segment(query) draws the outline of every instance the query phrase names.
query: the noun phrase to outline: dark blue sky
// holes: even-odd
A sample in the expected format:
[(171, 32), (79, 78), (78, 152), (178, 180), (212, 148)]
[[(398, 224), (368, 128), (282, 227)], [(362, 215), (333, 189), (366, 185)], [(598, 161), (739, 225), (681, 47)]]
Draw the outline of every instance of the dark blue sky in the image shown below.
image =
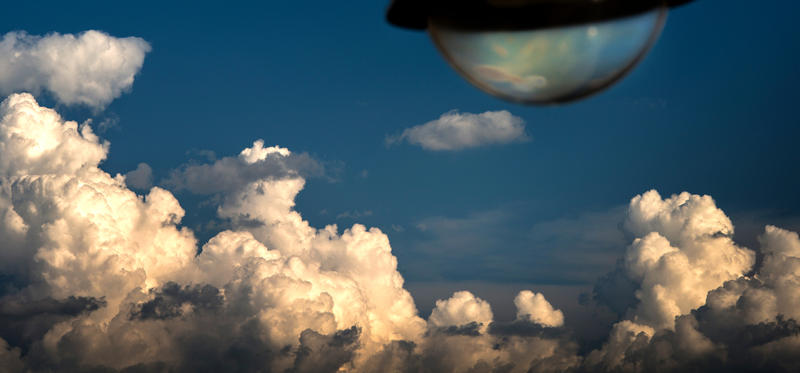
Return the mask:
[[(794, 2), (700, 1), (671, 12), (660, 41), (632, 74), (606, 92), (574, 104), (547, 108), (517, 106), (493, 98), (468, 85), (442, 60), (425, 34), (390, 27), (383, 19), (388, 0), (354, 1), (280, 2), (260, 4), (184, 4), (135, 2), (127, 6), (109, 2), (54, 3), (45, 5), (22, 1), (7, 5), (0, 18), (5, 31), (24, 30), (32, 34), (73, 33), (96, 28), (118, 37), (140, 36), (153, 46), (131, 91), (100, 113), (59, 106), (68, 119), (112, 120), (116, 124), (100, 133), (113, 144), (104, 169), (125, 174), (142, 161), (152, 166), (158, 180), (191, 159), (202, 159), (198, 150), (211, 150), (219, 156), (234, 155), (257, 139), (309, 154), (328, 165), (331, 178), (311, 178), (298, 200), (298, 210), (317, 227), (336, 222), (342, 227), (357, 222), (380, 227), (389, 234), (402, 271), (409, 282), (446, 282), (469, 281), (584, 285), (609, 268), (624, 249), (625, 239), (615, 229), (622, 215), (619, 208), (635, 195), (654, 187), (664, 195), (685, 191), (712, 195), (738, 226), (744, 242), (749, 243), (764, 223), (780, 224), (796, 231), (800, 207), (797, 142), (796, 87), (800, 86), (797, 16), (800, 6)], [(530, 142), (451, 152), (431, 152), (407, 144), (386, 148), (385, 137), (434, 119), (452, 109), (473, 113), (504, 109), (526, 120)], [(208, 218), (195, 197), (179, 194), (191, 227)], [(355, 219), (337, 216), (347, 212), (364, 215)]]

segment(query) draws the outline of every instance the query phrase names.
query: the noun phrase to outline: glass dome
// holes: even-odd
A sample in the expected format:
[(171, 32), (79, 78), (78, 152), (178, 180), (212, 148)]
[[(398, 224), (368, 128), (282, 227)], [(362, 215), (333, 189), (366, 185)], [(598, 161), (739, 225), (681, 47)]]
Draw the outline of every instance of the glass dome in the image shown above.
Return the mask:
[(428, 24), (429, 34), (440, 51), (454, 68), (469, 81), (482, 90), (506, 100), (531, 104), (549, 104), (571, 101), (590, 95), (608, 87), (620, 79), (638, 63), (657, 39), (665, 22), (667, 7), (658, 7), (650, 11), (632, 16), (599, 22), (533, 30), (495, 31), (461, 29), (431, 17)]

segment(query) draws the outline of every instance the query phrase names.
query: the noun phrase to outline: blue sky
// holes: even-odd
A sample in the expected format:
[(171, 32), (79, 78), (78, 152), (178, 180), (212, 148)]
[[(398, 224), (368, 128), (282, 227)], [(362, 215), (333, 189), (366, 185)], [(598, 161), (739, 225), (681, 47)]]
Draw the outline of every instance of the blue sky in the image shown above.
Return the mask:
[[(796, 102), (800, 77), (796, 2), (773, 3), (696, 1), (671, 11), (661, 37), (638, 67), (612, 88), (581, 101), (559, 106), (523, 106), (502, 101), (476, 89), (450, 68), (425, 33), (400, 29), (385, 23), (388, 0), (262, 3), (89, 2), (14, 2), (0, 14), (0, 218), (0, 371), (241, 371), (328, 372), (627, 371), (795, 371), (800, 361), (800, 183)], [(468, 67), (505, 87), (552, 87), (562, 70), (560, 55), (548, 55), (544, 68), (479, 62)], [(580, 24), (571, 41), (603, 40), (605, 28)], [(548, 40), (517, 49), (568, 51), (570, 44)], [(492, 40), (492, 53), (514, 55), (494, 42), (514, 44), (505, 37)]]
[[(554, 107), (526, 107), (503, 102), (474, 89), (447, 66), (424, 33), (392, 28), (383, 20), (387, 3), (375, 0), (346, 2), (286, 2), (263, 4), (191, 4), (138, 3), (126, 5), (92, 2), (50, 4), (44, 13), (37, 4), (17, 2), (0, 16), (5, 31), (22, 30), (37, 35), (98, 29), (115, 36), (139, 36), (153, 46), (131, 91), (100, 112), (57, 105), (45, 97), (40, 100), (71, 119), (92, 119), (112, 124), (98, 132), (113, 145), (103, 168), (112, 173), (126, 173), (143, 161), (153, 167), (157, 183), (182, 164), (203, 161), (206, 149), (220, 156), (234, 155), (257, 139), (309, 154), (327, 167), (327, 177), (311, 178), (298, 200), (298, 209), (315, 227), (337, 222), (342, 228), (356, 222), (379, 227), (389, 235), (401, 272), (408, 282), (478, 282), (589, 286), (596, 276), (608, 271), (626, 247), (621, 233), (591, 233), (618, 226), (629, 198), (653, 188), (666, 195), (683, 191), (712, 195), (733, 220), (744, 242), (751, 242), (765, 223), (800, 229), (796, 141), (800, 134), (795, 113), (796, 87), (800, 85), (800, 72), (796, 67), (800, 37), (794, 26), (799, 5), (792, 2), (763, 4), (754, 12), (753, 3), (699, 1), (671, 12), (660, 40), (638, 68), (612, 89), (577, 103)], [(384, 139), (455, 109), (470, 113), (504, 109), (525, 120), (531, 141), (450, 152), (432, 152), (405, 143), (387, 147)], [(204, 198), (179, 193), (189, 227), (207, 220), (211, 212), (201, 204)]]

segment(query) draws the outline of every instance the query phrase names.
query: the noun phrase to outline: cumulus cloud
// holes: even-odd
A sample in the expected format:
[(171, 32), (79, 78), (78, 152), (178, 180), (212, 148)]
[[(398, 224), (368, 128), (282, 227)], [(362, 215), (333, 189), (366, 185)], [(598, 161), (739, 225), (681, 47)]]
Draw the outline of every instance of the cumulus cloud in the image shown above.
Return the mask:
[[(160, 363), (179, 367), (189, 362), (181, 359), (187, 348), (209, 349), (209, 356), (225, 355), (226, 350), (248, 342), (238, 333), (246, 328), (264, 350), (276, 353), (267, 363), (279, 367), (316, 367), (328, 365), (307, 354), (310, 348), (328, 354), (331, 350), (324, 338), (333, 338), (332, 344), (346, 349), (345, 358), (355, 351), (373, 351), (394, 339), (416, 341), (426, 328), (403, 284), (384, 233), (357, 224), (340, 235), (334, 225), (317, 231), (291, 209), (304, 180), (294, 172), (244, 183), (225, 199), (220, 213), (238, 222), (237, 216), (261, 223), (222, 232), (199, 249), (192, 232), (178, 225), (184, 213), (172, 194), (156, 186), (142, 197), (126, 188), (124, 176), (112, 177), (97, 167), (108, 149), (90, 130), (62, 120), (54, 111), (39, 106), (30, 94), (11, 95), (0, 107), (0, 146), (5, 156), (0, 164), (0, 204), (4, 217), (3, 232), (14, 245), (5, 245), (0, 253), (4, 274), (25, 278), (21, 289), (33, 302), (51, 298), (59, 301), (73, 296), (104, 300), (103, 307), (53, 325), (37, 343), (36, 356), (25, 357), (45, 366), (57, 366), (64, 357), (82, 365), (118, 368)], [(241, 153), (242, 162), (251, 164), (270, 161), (271, 156), (288, 157), (288, 150), (263, 148), (258, 142)], [(185, 346), (180, 339), (200, 340), (204, 330), (220, 330), (220, 343), (209, 346)], [(349, 335), (355, 342), (336, 342), (338, 332), (356, 327)], [(224, 317), (225, 334), (218, 328), (206, 329), (213, 318)], [(289, 353), (279, 353), (288, 345)], [(79, 345), (97, 348), (72, 348)]]
[(526, 134), (524, 120), (506, 111), (488, 111), (480, 114), (462, 113), (451, 111), (441, 115), (439, 119), (406, 129), (399, 135), (387, 137), (387, 145), (405, 141), (411, 144), (420, 146), (426, 150), (439, 151), (453, 151), (483, 146), (504, 144), (528, 141), (530, 137)]
[(438, 327), (457, 326), (475, 323), (484, 331), (493, 318), (493, 316), (490, 305), (482, 299), (476, 297), (468, 291), (460, 291), (453, 294), (451, 298), (444, 300), (438, 300), (435, 307), (430, 316), (428, 322), (433, 325)]
[(294, 210), (295, 199), (306, 180), (285, 161), (293, 155), (287, 148), (265, 147), (259, 140), (228, 161), (257, 168), (282, 162), (283, 171), (244, 179), (219, 190), (219, 215), (232, 225), (200, 246), (191, 231), (179, 225), (184, 213), (173, 194), (156, 186), (141, 196), (128, 189), (129, 177), (109, 175), (98, 167), (109, 149), (89, 128), (62, 119), (55, 111), (40, 106), (30, 94), (14, 94), (0, 104), (0, 146), (5, 156), (0, 163), (0, 226), (4, 240), (0, 256), (3, 277), (15, 279), (0, 299), (0, 362), (11, 371), (83, 371), (87, 370), (186, 371), (211, 370), (318, 372), (353, 371), (384, 372), (393, 367), (415, 367), (423, 371), (481, 369), (502, 366), (516, 372), (550, 364), (575, 366), (574, 344), (561, 337), (535, 331), (524, 335), (501, 328), (491, 333), (492, 315), (489, 304), (463, 291), (440, 303), (428, 322), (419, 316), (413, 300), (405, 288), (385, 233), (356, 224), (342, 231), (334, 224), (317, 230)]
[[(663, 199), (653, 190), (632, 199), (624, 226), (636, 237), (614, 274), (602, 280), (609, 283), (614, 278), (627, 278), (633, 286), (619, 287), (620, 292), (633, 290), (636, 301), (630, 304), (623, 319), (614, 326), (606, 343), (586, 357), (585, 368), (596, 371), (662, 372), (699, 371), (791, 371), (800, 366), (800, 359), (786, 354), (787, 350), (797, 348), (800, 286), (798, 275), (800, 268), (800, 241), (798, 234), (768, 225), (760, 238), (763, 260), (757, 266), (754, 251), (737, 246), (732, 240), (733, 225), (710, 197), (684, 193)], [(604, 302), (613, 291), (609, 285), (601, 283), (602, 292), (595, 291), (595, 299)]]
[(36, 36), (21, 32), (9, 32), (0, 39), (0, 95), (4, 96), (18, 91), (39, 92), (46, 89), (60, 102), (66, 104), (81, 104), (96, 108), (102, 108), (131, 88), (135, 77), (142, 67), (146, 53), (150, 52), (150, 46), (144, 39), (133, 37), (117, 38), (99, 31), (90, 30), (76, 35), (52, 33), (45, 36)]
[[(796, 352), (800, 345), (800, 238), (796, 233), (768, 225), (761, 236), (758, 263), (755, 252), (732, 242), (733, 224), (711, 197), (683, 193), (664, 198), (653, 190), (631, 199), (622, 225), (631, 241), (616, 269), (599, 283), (593, 299), (601, 304), (614, 303), (620, 315), (603, 345), (587, 353), (570, 331), (567, 316), (535, 291), (523, 290), (515, 297), (516, 319), (509, 322), (495, 320), (489, 303), (464, 290), (438, 301), (428, 320), (421, 318), (401, 276), (387, 236), (378, 229), (356, 224), (343, 230), (335, 225), (315, 229), (293, 207), (306, 181), (293, 167), (290, 150), (258, 141), (228, 161), (243, 174), (248, 167), (282, 171), (256, 173), (216, 190), (219, 216), (230, 221), (230, 228), (201, 243), (180, 222), (185, 212), (170, 191), (154, 186), (141, 195), (129, 190), (125, 175), (111, 176), (98, 167), (110, 148), (86, 126), (65, 120), (27, 94), (14, 94), (0, 104), (0, 269), (1, 278), (9, 280), (0, 293), (0, 367), (9, 372), (92, 371), (460, 372), (669, 371), (794, 371), (800, 364)], [(629, 302), (607, 302), (610, 294)]]
[(526, 290), (519, 293), (514, 302), (518, 310), (517, 315), (517, 319), (529, 321), (547, 327), (559, 327), (564, 325), (564, 318), (563, 313), (559, 310), (554, 309), (542, 294)]
[(625, 226), (636, 238), (629, 247), (625, 257), (625, 268), (629, 277), (641, 285), (635, 296), (641, 301), (635, 312), (633, 320), (655, 328), (672, 328), (675, 317), (684, 314), (704, 304), (708, 292), (720, 286), (726, 281), (735, 279), (746, 273), (755, 263), (755, 254), (750, 250), (738, 246), (732, 241), (733, 226), (729, 218), (717, 207), (710, 196), (701, 196), (684, 193), (664, 199), (654, 190), (632, 199)]

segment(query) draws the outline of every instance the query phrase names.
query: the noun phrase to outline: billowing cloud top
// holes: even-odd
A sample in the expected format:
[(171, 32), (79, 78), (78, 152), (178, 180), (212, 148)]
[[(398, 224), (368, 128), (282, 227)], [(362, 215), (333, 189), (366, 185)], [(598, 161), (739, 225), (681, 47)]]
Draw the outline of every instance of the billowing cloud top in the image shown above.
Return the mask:
[[(245, 371), (333, 372), (339, 370), (381, 372), (412, 365), (423, 356), (444, 370), (453, 361), (465, 369), (487, 361), (515, 363), (519, 353), (489, 348), (502, 338), (522, 352), (526, 346), (542, 346), (542, 351), (525, 355), (520, 366), (561, 354), (573, 361), (570, 344), (550, 339), (488, 335), (493, 320), (489, 304), (467, 292), (456, 293), (451, 299), (439, 301), (429, 324), (419, 317), (411, 295), (405, 290), (386, 234), (357, 224), (341, 233), (335, 225), (314, 229), (292, 207), (305, 181), (297, 172), (271, 173), (260, 178), (243, 179), (223, 192), (218, 214), (232, 222), (232, 229), (221, 232), (200, 247), (192, 232), (178, 225), (185, 212), (171, 193), (155, 186), (143, 197), (127, 189), (125, 175), (113, 177), (98, 168), (108, 149), (88, 128), (62, 119), (55, 111), (40, 106), (30, 94), (14, 94), (0, 104), (0, 148), (5, 156), (0, 166), (0, 274), (14, 280), (0, 292), (0, 363), (11, 370), (78, 371), (90, 368), (193, 371), (214, 367)], [(259, 140), (235, 158), (252, 167), (293, 156), (289, 149), (265, 146)], [(456, 349), (437, 350), (443, 339)], [(537, 310), (527, 306), (525, 313), (537, 318)], [(457, 345), (472, 345), (465, 354)]]
[[(126, 175), (111, 176), (99, 167), (110, 149), (87, 125), (65, 120), (54, 110), (40, 106), (32, 94), (15, 91), (50, 92), (59, 102), (102, 108), (130, 88), (151, 46), (140, 38), (115, 38), (94, 30), (75, 35), (7, 33), (0, 42), (0, 95), (11, 95), (0, 103), (0, 359), (0, 372), (174, 371), (371, 372), (597, 372), (799, 371), (800, 363), (800, 235), (768, 224), (756, 252), (733, 242), (734, 225), (711, 197), (684, 193), (664, 197), (652, 190), (632, 198), (621, 226), (631, 240), (616, 268), (597, 282), (592, 300), (618, 314), (603, 345), (581, 347), (569, 330), (569, 319), (540, 293), (524, 289), (515, 297), (516, 320), (496, 321), (489, 303), (464, 290), (438, 301), (428, 320), (421, 318), (401, 276), (387, 236), (378, 229), (356, 224), (342, 231), (335, 224), (315, 229), (294, 208), (307, 176), (321, 173), (322, 166), (309, 156), (258, 140), (238, 154), (206, 164), (190, 164), (173, 172), (166, 184), (175, 189), (216, 196), (217, 214), (231, 227), (200, 243), (192, 231), (180, 225), (185, 212), (171, 191), (152, 185), (152, 170), (144, 163)], [(523, 120), (504, 111), (469, 114), (454, 111), (426, 124), (407, 129), (388, 142), (406, 141), (429, 150), (454, 150), (528, 140)], [(129, 189), (147, 190), (143, 196)]]
[(405, 141), (411, 144), (418, 145), (427, 150), (440, 151), (452, 151), (483, 146), (528, 141), (530, 137), (526, 134), (524, 120), (506, 111), (488, 111), (480, 114), (462, 113), (451, 111), (442, 115), (439, 119), (420, 125), (406, 129), (399, 135), (386, 138), (388, 144)]
[(42, 37), (30, 35), (24, 32), (11, 32), (4, 35), (0, 42), (0, 95), (4, 96), (14, 92), (25, 91), (36, 93), (44, 89), (52, 93), (57, 100), (65, 104), (81, 104), (96, 108), (104, 107), (132, 86), (135, 76), (142, 67), (146, 53), (150, 51), (150, 44), (138, 37), (117, 38), (101, 32), (90, 30), (77, 35), (53, 33)]
[(437, 300), (435, 310), (434, 308), (428, 322), (438, 327), (457, 326), (473, 323), (477, 324), (481, 330), (485, 329), (493, 319), (493, 315), (489, 303), (481, 299), (476, 297), (468, 291), (455, 292), (452, 297), (446, 300)]
[(564, 317), (561, 311), (553, 308), (551, 304), (545, 299), (544, 295), (527, 290), (520, 292), (514, 301), (518, 311), (517, 318), (521, 320), (526, 320), (547, 327), (559, 327), (564, 325)]
[(76, 122), (70, 121), (64, 122), (55, 111), (39, 106), (30, 94), (19, 94), (11, 96), (0, 104), (0, 154), (0, 175), (11, 176), (53, 174), (71, 174), (97, 166), (106, 156), (108, 144), (101, 143), (88, 125), (79, 126)]
[[(0, 104), (0, 274), (0, 372), (166, 371), (383, 372), (577, 372), (796, 371), (800, 358), (800, 235), (774, 226), (764, 228), (758, 263), (754, 252), (733, 242), (733, 224), (711, 197), (682, 193), (665, 198), (651, 190), (630, 200), (623, 227), (632, 240), (616, 270), (598, 282), (593, 300), (620, 313), (603, 344), (585, 354), (567, 328), (566, 317), (540, 294), (523, 289), (514, 300), (518, 318), (507, 322), (495, 320), (489, 303), (464, 290), (438, 302), (427, 322), (421, 318), (400, 274), (387, 236), (381, 230), (357, 224), (342, 231), (335, 225), (315, 229), (294, 209), (296, 197), (306, 183), (290, 150), (256, 141), (237, 156), (179, 171), (185, 183), (210, 179), (230, 163), (236, 181), (209, 192), (218, 193), (218, 215), (232, 224), (203, 244), (180, 223), (185, 212), (171, 192), (155, 186), (141, 196), (126, 187), (126, 175), (111, 176), (98, 167), (109, 149), (87, 126), (63, 120), (54, 110), (40, 106), (31, 94), (13, 94)], [(144, 166), (131, 176), (148, 181), (149, 171)], [(606, 298), (629, 300), (622, 305)]]

